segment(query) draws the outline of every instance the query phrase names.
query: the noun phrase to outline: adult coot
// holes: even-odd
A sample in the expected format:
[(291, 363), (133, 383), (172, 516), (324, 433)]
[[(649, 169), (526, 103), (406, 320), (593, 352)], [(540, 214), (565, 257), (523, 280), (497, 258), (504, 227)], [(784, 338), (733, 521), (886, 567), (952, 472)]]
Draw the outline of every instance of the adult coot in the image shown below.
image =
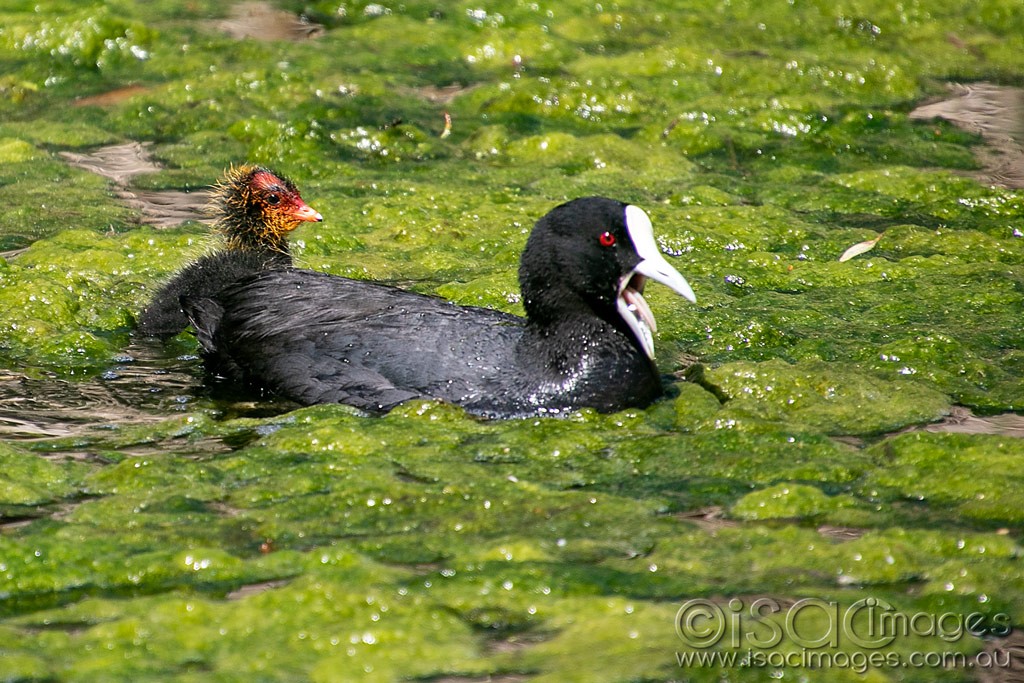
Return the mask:
[(138, 330), (142, 335), (166, 338), (181, 332), (189, 323), (181, 305), (182, 297), (212, 296), (229, 284), (257, 272), (290, 266), (292, 262), (285, 235), (304, 221), (322, 221), (321, 215), (305, 204), (294, 184), (282, 175), (261, 166), (244, 165), (229, 169), (219, 183), (212, 188), (208, 212), (215, 218), (214, 227), (225, 236), (225, 248), (203, 257), (186, 267), (160, 289), (138, 319)]
[(583, 407), (606, 411), (645, 406), (662, 393), (661, 379), (653, 361), (655, 320), (642, 294), (647, 279), (659, 281), (693, 302), (695, 298), (688, 282), (660, 255), (647, 214), (638, 207), (598, 196), (563, 203), (538, 221), (521, 256), (519, 278), (527, 319), (477, 307), (459, 307), (443, 300), (387, 286), (304, 270), (285, 269), (260, 273), (210, 296), (185, 298), (185, 309), (196, 331), (211, 372), (307, 404), (341, 402), (372, 411), (384, 411), (407, 399), (434, 396), (463, 406), (473, 413), (491, 418), (558, 413)]

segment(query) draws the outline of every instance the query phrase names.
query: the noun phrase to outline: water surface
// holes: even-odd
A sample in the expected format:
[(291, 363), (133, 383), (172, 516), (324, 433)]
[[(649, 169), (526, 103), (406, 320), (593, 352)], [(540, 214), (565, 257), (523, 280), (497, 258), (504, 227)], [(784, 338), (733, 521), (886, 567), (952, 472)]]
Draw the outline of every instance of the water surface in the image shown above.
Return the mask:
[[(1024, 450), (1015, 413), (1024, 407), (1024, 222), (1014, 172), (993, 171), (1017, 143), (1012, 102), (1024, 68), (1024, 11), (1013, 2), (615, 2), (285, 2), (228, 7), (205, 0), (96, 3), (10, 2), (0, 11), (0, 628), (0, 681), (516, 681), (1007, 680), (1007, 671), (967, 666), (1010, 648), (1024, 619), (1020, 540), (1024, 500)], [(268, 164), (291, 176), (326, 222), (297, 229), (292, 248), (303, 267), (390, 282), (464, 303), (521, 313), (514, 268), (531, 224), (552, 206), (574, 196), (603, 193), (647, 208), (663, 249), (695, 287), (697, 307), (650, 286), (668, 395), (653, 407), (604, 416), (585, 411), (566, 419), (483, 423), (450, 406), (418, 401), (375, 419), (342, 406), (302, 408), (204, 389), (195, 340), (185, 333), (164, 347), (131, 338), (134, 317), (162, 281), (217, 243), (194, 210), (225, 167), (245, 160)], [(870, 597), (906, 615), (981, 615), (976, 634), (921, 628), (883, 648), (901, 663), (917, 652), (960, 655), (953, 666), (874, 665), (861, 677), (849, 639), (827, 647), (836, 665), (681, 666), (687, 652), (746, 652), (742, 622), (708, 650), (679, 638), (676, 613), (690, 599), (748, 606), (761, 597), (784, 610), (809, 597), (847, 607)], [(981, 107), (921, 109), (951, 98), (950, 81), (992, 94)], [(765, 652), (800, 654), (800, 642), (789, 636)], [(871, 249), (840, 263), (850, 246), (877, 240)], [(828, 627), (819, 611), (805, 629)]]

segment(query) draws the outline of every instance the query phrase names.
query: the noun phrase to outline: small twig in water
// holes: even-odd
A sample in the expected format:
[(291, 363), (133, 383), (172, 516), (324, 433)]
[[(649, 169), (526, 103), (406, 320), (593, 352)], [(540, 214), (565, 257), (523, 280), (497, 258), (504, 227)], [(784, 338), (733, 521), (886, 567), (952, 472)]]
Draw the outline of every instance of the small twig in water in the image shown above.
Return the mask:
[(674, 118), (662, 132), (660, 137), (663, 139), (667, 138), (674, 128), (679, 124), (680, 117)]

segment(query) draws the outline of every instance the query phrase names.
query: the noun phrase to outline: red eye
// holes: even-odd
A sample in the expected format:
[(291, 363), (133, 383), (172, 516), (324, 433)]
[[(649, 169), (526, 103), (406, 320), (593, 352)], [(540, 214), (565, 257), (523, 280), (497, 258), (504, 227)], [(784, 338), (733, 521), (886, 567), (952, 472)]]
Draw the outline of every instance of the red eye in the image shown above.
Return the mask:
[(601, 245), (605, 247), (609, 247), (613, 246), (616, 242), (615, 236), (611, 233), (606, 231), (599, 236), (599, 241)]

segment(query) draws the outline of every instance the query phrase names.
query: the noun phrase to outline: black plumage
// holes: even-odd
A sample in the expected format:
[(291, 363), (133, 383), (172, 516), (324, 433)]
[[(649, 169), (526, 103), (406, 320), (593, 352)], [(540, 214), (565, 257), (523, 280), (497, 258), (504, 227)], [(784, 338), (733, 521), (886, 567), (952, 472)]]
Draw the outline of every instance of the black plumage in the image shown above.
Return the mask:
[(189, 324), (181, 303), (184, 298), (212, 296), (227, 286), (258, 272), (292, 266), (291, 256), (288, 252), (237, 250), (221, 250), (205, 256), (185, 267), (162, 287), (138, 317), (137, 330), (141, 335), (166, 339), (183, 331)]
[(234, 282), (259, 272), (289, 267), (292, 261), (285, 235), (304, 221), (322, 221), (321, 215), (303, 202), (295, 185), (282, 175), (261, 166), (245, 165), (231, 168), (212, 190), (208, 211), (214, 218), (214, 227), (226, 239), (223, 247), (187, 266), (161, 287), (138, 318), (137, 330), (140, 335), (168, 338), (181, 332), (189, 324), (181, 303), (184, 298), (199, 298), (213, 295)]
[(481, 416), (496, 417), (551, 414), (588, 406), (605, 412), (648, 404), (663, 392), (659, 375), (653, 360), (653, 317), (641, 295), (646, 278), (658, 279), (689, 299), (694, 297), (685, 279), (668, 264), (657, 249), (646, 214), (635, 206), (594, 196), (562, 204), (541, 219), (532, 232), (522, 255), (519, 275), (527, 319), (481, 308), (457, 306), (440, 299), (382, 285), (293, 268), (255, 274), (211, 296), (186, 298), (183, 304), (197, 333), (210, 371), (233, 381), (281, 395), (304, 404), (339, 402), (381, 412), (414, 397), (435, 397), (456, 403)]

